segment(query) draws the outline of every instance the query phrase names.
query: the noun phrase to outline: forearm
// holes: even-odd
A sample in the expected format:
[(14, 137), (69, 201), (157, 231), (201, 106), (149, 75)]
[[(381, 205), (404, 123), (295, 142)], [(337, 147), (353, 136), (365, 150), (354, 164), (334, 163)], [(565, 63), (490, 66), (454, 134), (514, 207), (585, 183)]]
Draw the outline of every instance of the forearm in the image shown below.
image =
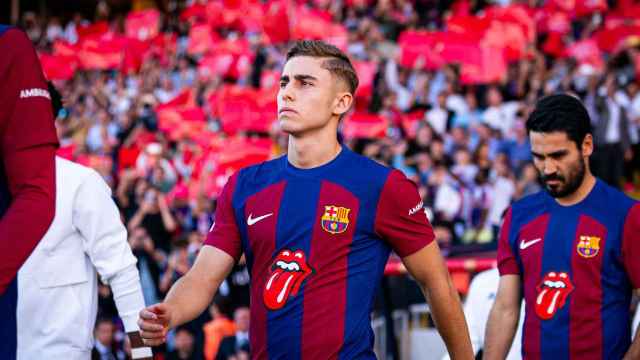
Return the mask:
[(141, 224), (145, 214), (142, 211), (138, 210), (130, 220), (127, 227), (128, 231), (132, 232), (133, 230)]
[(473, 353), (469, 337), (469, 333), (458, 295), (450, 279), (447, 274), (447, 286), (444, 286), (427, 290), (423, 285), (422, 289), (430, 306), (432, 315), (439, 332), (445, 343), (449, 352), (451, 359), (471, 359)]
[(519, 309), (508, 309), (495, 304), (492, 309), (489, 316), (485, 338), (484, 355), (484, 360), (497, 359), (505, 359), (513, 342), (513, 338), (517, 328), (519, 316)]
[(164, 208), (162, 209), (161, 210), (161, 215), (163, 223), (165, 227), (169, 232), (173, 232), (176, 228), (177, 227), (176, 222), (173, 216), (168, 209)]
[(169, 327), (175, 327), (192, 320), (202, 313), (210, 303), (219, 286), (221, 281), (210, 282), (200, 278), (190, 272), (178, 280), (171, 288), (164, 301), (167, 305), (171, 307), (172, 316)]
[(636, 331), (634, 340), (633, 341), (631, 346), (625, 355), (626, 356), (622, 359), (625, 360), (636, 360), (640, 359), (640, 335), (638, 331)]

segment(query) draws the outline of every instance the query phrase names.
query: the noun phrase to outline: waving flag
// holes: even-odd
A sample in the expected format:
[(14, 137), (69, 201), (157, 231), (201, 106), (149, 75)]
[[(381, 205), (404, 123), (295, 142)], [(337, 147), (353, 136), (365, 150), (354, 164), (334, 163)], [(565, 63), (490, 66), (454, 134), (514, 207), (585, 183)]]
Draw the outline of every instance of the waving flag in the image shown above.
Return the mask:
[(382, 115), (363, 113), (355, 113), (343, 120), (342, 129), (342, 133), (346, 139), (358, 138), (381, 139), (385, 137), (388, 126), (388, 122)]
[(135, 11), (128, 14), (125, 21), (126, 36), (140, 40), (145, 40), (153, 38), (158, 35), (160, 23), (160, 13), (154, 9), (149, 9), (145, 10)]

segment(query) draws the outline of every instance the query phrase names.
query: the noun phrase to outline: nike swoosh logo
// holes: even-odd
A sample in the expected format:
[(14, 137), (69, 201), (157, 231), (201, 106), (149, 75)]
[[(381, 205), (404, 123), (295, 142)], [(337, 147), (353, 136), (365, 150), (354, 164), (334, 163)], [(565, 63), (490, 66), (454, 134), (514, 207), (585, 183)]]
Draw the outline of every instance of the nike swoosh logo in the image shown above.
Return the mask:
[(251, 213), (247, 219), (247, 223), (250, 227), (251, 226), (260, 221), (273, 215), (273, 213), (269, 213), (255, 218), (252, 217), (252, 215)]
[(523, 240), (520, 244), (520, 249), (523, 250), (542, 240), (542, 238), (537, 238), (529, 241), (525, 241)]

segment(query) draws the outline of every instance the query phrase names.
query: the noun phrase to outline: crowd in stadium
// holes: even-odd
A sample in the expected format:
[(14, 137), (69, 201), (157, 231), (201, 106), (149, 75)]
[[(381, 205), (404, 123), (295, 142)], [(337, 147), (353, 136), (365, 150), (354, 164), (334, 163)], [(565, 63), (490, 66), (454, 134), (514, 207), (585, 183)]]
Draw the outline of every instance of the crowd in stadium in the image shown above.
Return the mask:
[[(137, 258), (146, 304), (160, 302), (173, 283), (189, 269), (214, 220), (216, 196), (230, 174), (242, 166), (284, 154), (287, 138), (278, 132), (273, 105), (288, 41), (303, 36), (327, 36), (353, 59), (361, 79), (354, 113), (342, 122), (342, 140), (354, 150), (400, 170), (416, 182), (440, 244), (446, 254), (495, 249), (497, 232), (505, 209), (513, 201), (540, 190), (524, 123), (539, 96), (562, 91), (577, 94), (588, 107), (592, 119), (596, 146), (592, 169), (598, 177), (630, 193), (638, 191), (640, 104), (640, 22), (640, 4), (633, 1), (594, 1), (581, 7), (570, 1), (404, 1), (280, 1), (267, 3), (248, 1), (170, 1), (167, 9), (117, 13), (100, 1), (93, 17), (78, 14), (70, 18), (23, 13), (20, 23), (41, 54), (44, 70), (62, 95), (64, 107), (56, 121), (61, 147), (58, 155), (92, 166), (109, 182), (129, 233), (129, 242)], [(221, 289), (208, 314), (175, 331), (167, 347), (167, 359), (221, 359), (246, 359), (248, 322), (248, 272), (239, 263)], [(112, 336), (116, 312), (107, 287), (101, 287), (100, 319), (96, 325), (97, 352), (112, 348), (116, 358), (124, 358), (123, 337)], [(151, 25), (134, 21), (148, 15)], [(124, 44), (114, 54), (108, 49), (115, 44)], [(236, 335), (237, 345), (222, 338)], [(458, 56), (463, 60), (456, 64), (446, 59)]]

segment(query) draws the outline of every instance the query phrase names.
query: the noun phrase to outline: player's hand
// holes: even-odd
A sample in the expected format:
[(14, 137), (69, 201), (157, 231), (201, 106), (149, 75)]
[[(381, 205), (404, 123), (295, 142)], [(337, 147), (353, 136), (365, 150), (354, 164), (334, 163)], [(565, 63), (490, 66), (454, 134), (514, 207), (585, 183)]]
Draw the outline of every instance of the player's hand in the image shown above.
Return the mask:
[(155, 346), (163, 344), (166, 340), (166, 336), (168, 331), (171, 318), (171, 312), (169, 307), (163, 303), (159, 303), (148, 307), (140, 311), (139, 316), (138, 325), (140, 329), (140, 334), (145, 345), (150, 346)]

